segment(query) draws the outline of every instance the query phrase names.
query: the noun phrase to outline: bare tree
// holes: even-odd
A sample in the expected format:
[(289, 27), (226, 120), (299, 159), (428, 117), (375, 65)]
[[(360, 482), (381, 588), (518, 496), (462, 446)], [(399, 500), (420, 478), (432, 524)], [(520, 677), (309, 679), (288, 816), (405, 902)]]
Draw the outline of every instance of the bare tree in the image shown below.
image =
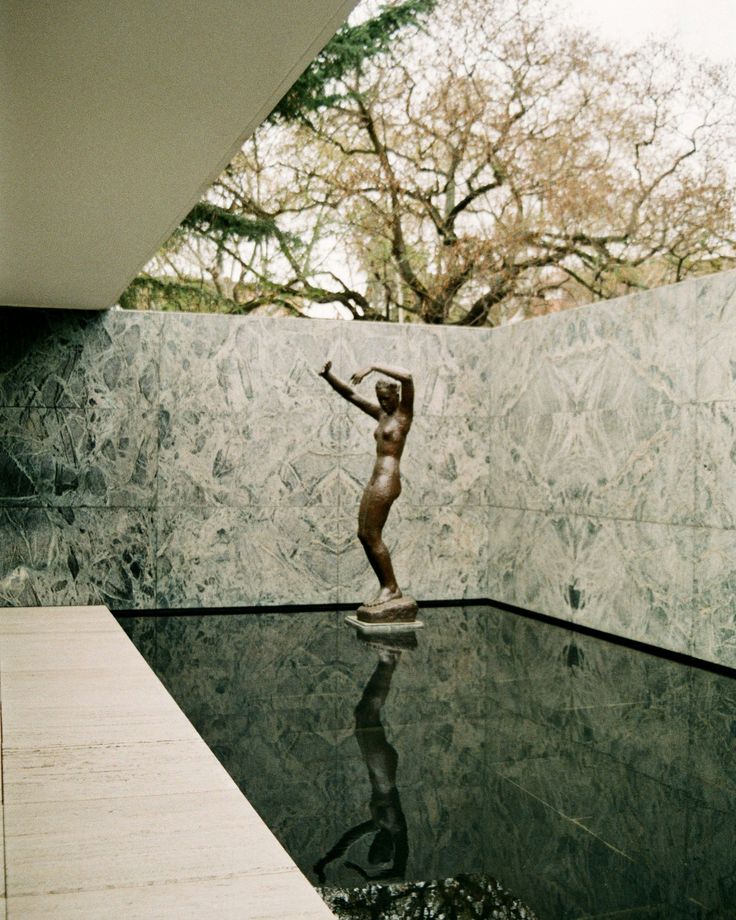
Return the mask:
[[(161, 259), (191, 283), (191, 265), (196, 265), (201, 283), (226, 295), (234, 311), (272, 303), (299, 313), (313, 303), (332, 303), (356, 318), (485, 325), (675, 281), (736, 264), (732, 148), (736, 118), (733, 73), (726, 68), (684, 59), (668, 46), (652, 44), (631, 53), (606, 46), (585, 32), (562, 26), (553, 6), (534, 0), (444, 0), (423, 28), (406, 29), (389, 52), (346, 71), (334, 84), (333, 101), (290, 122), (265, 126), (213, 187), (204, 204)], [(260, 238), (244, 237), (239, 221), (251, 221), (265, 230)]]

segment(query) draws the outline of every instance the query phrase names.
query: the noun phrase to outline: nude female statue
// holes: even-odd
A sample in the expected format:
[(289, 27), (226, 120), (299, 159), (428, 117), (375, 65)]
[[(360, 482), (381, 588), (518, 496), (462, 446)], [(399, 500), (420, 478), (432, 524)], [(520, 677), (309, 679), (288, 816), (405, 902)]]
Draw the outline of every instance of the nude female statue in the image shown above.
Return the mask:
[(341, 396), (378, 421), (374, 436), (376, 440), (377, 454), (373, 472), (361, 499), (358, 521), (358, 537), (380, 584), (378, 596), (367, 606), (374, 607), (402, 597), (393, 569), (389, 552), (382, 538), (382, 531), (392, 505), (401, 492), (399, 463), (413, 418), (414, 386), (411, 374), (405, 369), (373, 365), (356, 372), (350, 379), (351, 384), (357, 385), (372, 372), (381, 373), (399, 383), (381, 380), (376, 383), (376, 403), (361, 395), (331, 372), (331, 362), (327, 361), (319, 373)]

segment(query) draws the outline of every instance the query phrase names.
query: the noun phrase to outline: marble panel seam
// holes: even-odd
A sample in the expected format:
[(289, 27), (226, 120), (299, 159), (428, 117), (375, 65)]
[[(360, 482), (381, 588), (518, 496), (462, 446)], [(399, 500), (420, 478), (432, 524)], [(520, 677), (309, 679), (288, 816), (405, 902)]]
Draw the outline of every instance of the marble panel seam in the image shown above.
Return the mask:
[(736, 523), (730, 527), (705, 525), (695, 522), (663, 520), (645, 517), (630, 517), (607, 515), (584, 510), (578, 511), (565, 508), (526, 504), (500, 504), (496, 502), (492, 502), (485, 505), (471, 507), (485, 507), (492, 509), (515, 511), (526, 511), (547, 517), (562, 518), (589, 519), (626, 523), (645, 524), (678, 529), (689, 529), (703, 532), (736, 530)]

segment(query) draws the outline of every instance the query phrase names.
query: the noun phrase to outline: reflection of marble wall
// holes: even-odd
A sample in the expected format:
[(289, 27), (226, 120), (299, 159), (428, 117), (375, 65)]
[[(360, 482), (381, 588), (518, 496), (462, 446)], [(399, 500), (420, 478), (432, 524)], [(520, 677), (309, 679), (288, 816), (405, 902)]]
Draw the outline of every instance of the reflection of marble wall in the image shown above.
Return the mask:
[[(381, 712), (381, 725), (397, 754), (396, 783), (408, 832), (407, 882), (477, 872), (494, 877), (542, 918), (733, 918), (736, 901), (733, 825), (736, 814), (736, 763), (733, 756), (736, 697), (735, 678), (679, 663), (484, 605), (426, 608), (416, 647), (401, 650)], [(226, 615), (211, 610), (186, 616), (124, 617), (120, 622), (222, 762), (306, 874), (316, 882), (312, 868), (347, 831), (370, 817), (371, 777), (386, 776), (379, 745), (359, 747), (355, 730), (355, 708), (391, 638), (359, 640), (340, 614), (328, 609), (301, 613)], [(367, 868), (371, 833), (329, 864), (326, 883), (342, 887), (362, 884), (348, 860)]]
[(374, 580), (355, 536), (357, 506), (372, 463), (372, 420), (344, 404), (313, 372), (328, 357), (343, 376), (372, 361), (404, 364), (417, 376), (417, 414), (403, 460), (403, 491), (384, 532), (402, 585), (421, 599), (488, 597), (736, 667), (736, 272), (723, 274), (493, 330), (171, 314), (0, 311), (0, 605), (106, 601), (113, 609), (354, 602), (374, 591)]

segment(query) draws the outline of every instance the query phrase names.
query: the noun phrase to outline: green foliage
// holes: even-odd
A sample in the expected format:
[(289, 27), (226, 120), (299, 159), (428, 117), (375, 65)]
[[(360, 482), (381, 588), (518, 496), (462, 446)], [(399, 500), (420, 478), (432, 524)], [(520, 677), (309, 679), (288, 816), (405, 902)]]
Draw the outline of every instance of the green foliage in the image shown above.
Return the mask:
[(236, 212), (232, 212), (207, 201), (201, 201), (189, 212), (180, 226), (197, 232), (206, 232), (208, 236), (215, 235), (224, 241), (230, 237), (237, 240), (246, 239), (255, 242), (261, 242), (276, 235), (277, 230), (275, 221), (271, 218), (250, 218)]
[(303, 245), (301, 239), (294, 234), (279, 229), (275, 219), (269, 216), (257, 217), (246, 217), (241, 213), (230, 211), (203, 199), (188, 214), (177, 229), (177, 233), (181, 234), (182, 230), (189, 230), (213, 240), (218, 240), (223, 243), (229, 240), (237, 242), (245, 240), (258, 243), (274, 238), (279, 238), (295, 247)]
[(157, 278), (146, 275), (137, 275), (119, 298), (119, 305), (124, 309), (193, 312), (240, 312), (236, 303), (221, 295), (210, 285), (195, 281), (181, 281), (174, 279)]
[(288, 121), (298, 121), (311, 112), (337, 104), (343, 96), (329, 87), (352, 72), (359, 72), (364, 62), (389, 50), (392, 40), (398, 31), (409, 25), (417, 25), (423, 17), (431, 13), (436, 6), (437, 0), (405, 0), (397, 5), (384, 7), (378, 15), (357, 26), (343, 26), (298, 79), (277, 105), (269, 117), (271, 122)]

